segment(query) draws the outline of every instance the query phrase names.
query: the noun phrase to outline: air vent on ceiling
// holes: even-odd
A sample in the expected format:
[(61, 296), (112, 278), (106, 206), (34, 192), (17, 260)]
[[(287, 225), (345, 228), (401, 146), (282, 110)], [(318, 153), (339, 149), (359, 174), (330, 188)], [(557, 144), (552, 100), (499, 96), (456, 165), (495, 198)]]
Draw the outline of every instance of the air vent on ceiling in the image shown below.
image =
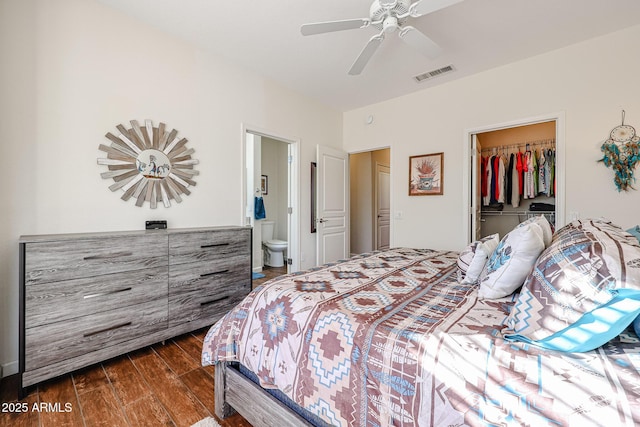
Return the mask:
[(449, 65), (438, 69), (427, 72), (414, 76), (414, 78), (417, 82), (421, 82), (453, 71), (456, 69), (451, 65)]

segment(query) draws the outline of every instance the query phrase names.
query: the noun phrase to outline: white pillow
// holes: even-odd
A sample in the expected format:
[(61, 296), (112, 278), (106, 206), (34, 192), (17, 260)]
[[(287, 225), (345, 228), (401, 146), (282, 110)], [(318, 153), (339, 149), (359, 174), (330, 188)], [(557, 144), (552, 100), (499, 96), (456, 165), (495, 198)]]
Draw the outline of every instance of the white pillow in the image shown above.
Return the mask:
[(538, 257), (545, 250), (544, 235), (542, 228), (537, 222), (533, 222), (520, 224), (504, 237), (490, 258), (481, 274), (480, 281), (479, 297), (489, 299), (501, 298), (511, 294), (523, 284), (526, 278), (532, 270)]
[(475, 255), (476, 249), (480, 242), (478, 241), (474, 241), (465, 247), (460, 253), (457, 259), (457, 272), (458, 282), (462, 282), (466, 275), (469, 266)]
[(544, 215), (541, 215), (532, 217), (521, 223), (517, 227), (522, 227), (528, 225), (526, 224), (535, 223), (540, 226), (543, 233), (543, 240), (546, 248), (550, 245), (553, 237), (553, 231), (551, 225), (547, 219)]
[(489, 240), (493, 239), (493, 236), (488, 236), (481, 239), (475, 241), (467, 245), (459, 254), (457, 261), (457, 270), (458, 282), (462, 282), (466, 275), (468, 269), (476, 253), (477, 247), (481, 244)]
[(468, 267), (464, 278), (460, 283), (469, 284), (476, 283), (478, 280), (489, 258), (497, 247), (499, 242), (499, 234), (494, 234), (484, 238), (479, 241), (476, 247), (474, 256)]

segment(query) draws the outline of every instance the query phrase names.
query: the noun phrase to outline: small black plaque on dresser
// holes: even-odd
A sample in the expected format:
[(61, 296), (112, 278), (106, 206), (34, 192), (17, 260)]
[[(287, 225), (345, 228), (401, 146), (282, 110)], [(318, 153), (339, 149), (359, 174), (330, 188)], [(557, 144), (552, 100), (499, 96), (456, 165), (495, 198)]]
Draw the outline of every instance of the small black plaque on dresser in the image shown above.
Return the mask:
[(165, 220), (156, 220), (152, 221), (146, 221), (145, 223), (145, 227), (147, 230), (152, 229), (166, 229), (167, 227), (167, 221)]

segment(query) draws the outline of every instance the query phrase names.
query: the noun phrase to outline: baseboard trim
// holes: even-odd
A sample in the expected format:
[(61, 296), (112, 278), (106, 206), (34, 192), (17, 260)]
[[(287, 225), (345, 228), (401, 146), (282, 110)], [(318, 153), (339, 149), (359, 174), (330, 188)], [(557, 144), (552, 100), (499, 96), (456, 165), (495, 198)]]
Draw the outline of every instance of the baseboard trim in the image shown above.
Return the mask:
[(1, 365), (0, 366), (0, 378), (8, 377), (8, 376), (16, 374), (19, 372), (19, 366), (18, 361), (14, 361)]

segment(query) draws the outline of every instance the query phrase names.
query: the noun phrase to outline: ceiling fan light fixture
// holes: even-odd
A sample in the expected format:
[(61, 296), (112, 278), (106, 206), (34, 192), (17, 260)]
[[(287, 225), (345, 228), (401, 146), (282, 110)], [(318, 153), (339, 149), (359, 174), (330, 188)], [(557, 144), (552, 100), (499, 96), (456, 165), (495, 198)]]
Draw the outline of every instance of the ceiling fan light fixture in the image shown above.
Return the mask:
[(388, 33), (390, 33), (394, 32), (399, 28), (398, 21), (397, 17), (393, 16), (388, 16), (390, 17), (385, 18), (383, 22), (383, 30)]

